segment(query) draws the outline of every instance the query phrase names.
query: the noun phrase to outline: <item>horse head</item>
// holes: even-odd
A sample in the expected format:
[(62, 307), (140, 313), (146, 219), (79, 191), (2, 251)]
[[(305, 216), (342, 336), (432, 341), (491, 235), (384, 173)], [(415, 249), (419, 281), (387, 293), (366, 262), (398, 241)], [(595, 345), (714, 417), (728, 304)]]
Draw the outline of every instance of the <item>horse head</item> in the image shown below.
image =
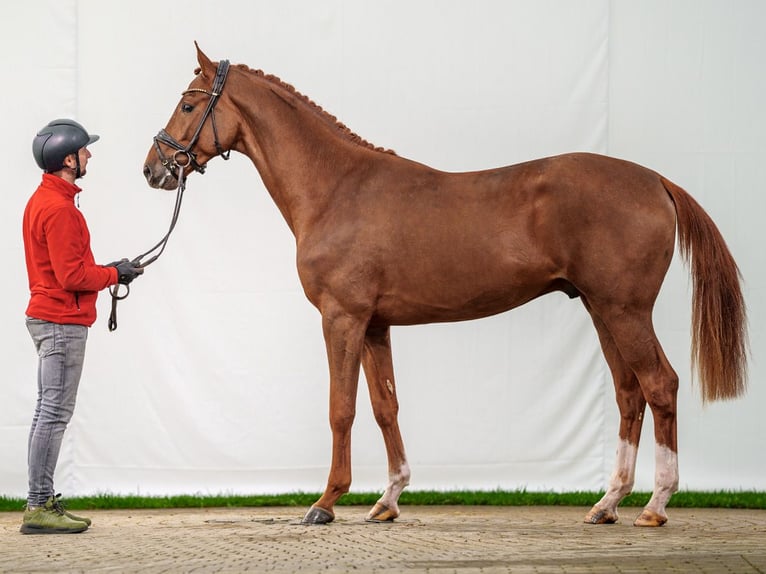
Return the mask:
[(232, 109), (232, 103), (222, 96), (229, 67), (228, 61), (224, 60), (216, 64), (206, 56), (195, 42), (199, 66), (195, 71), (195, 77), (184, 92), (165, 128), (158, 133), (145, 161), (143, 172), (150, 187), (172, 190), (193, 171), (203, 173), (209, 160), (219, 155), (227, 160), (237, 134), (236, 114), (228, 113), (226, 108)]

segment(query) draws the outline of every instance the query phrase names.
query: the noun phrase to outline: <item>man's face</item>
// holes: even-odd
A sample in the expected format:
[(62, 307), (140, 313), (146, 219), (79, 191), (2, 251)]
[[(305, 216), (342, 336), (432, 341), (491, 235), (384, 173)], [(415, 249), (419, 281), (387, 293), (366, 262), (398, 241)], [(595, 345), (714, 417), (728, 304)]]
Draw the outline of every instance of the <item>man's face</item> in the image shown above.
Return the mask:
[(80, 167), (80, 175), (81, 177), (85, 175), (88, 161), (92, 154), (90, 152), (86, 147), (82, 147), (78, 152)]

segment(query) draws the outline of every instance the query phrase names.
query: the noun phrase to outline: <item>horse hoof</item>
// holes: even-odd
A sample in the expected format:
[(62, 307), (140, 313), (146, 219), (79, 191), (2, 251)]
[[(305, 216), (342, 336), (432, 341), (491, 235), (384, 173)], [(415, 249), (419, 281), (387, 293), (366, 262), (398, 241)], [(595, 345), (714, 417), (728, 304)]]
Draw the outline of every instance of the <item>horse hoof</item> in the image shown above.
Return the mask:
[(326, 524), (332, 522), (334, 519), (334, 514), (331, 512), (316, 506), (312, 506), (301, 521), (302, 524)]
[(614, 512), (596, 507), (594, 506), (586, 516), (584, 520), (585, 523), (594, 524), (611, 524), (616, 523), (618, 519), (618, 515)]
[(634, 526), (649, 527), (659, 527), (664, 525), (667, 521), (667, 517), (650, 510), (644, 509), (640, 516), (634, 521)]
[(368, 522), (382, 523), (380, 522), (391, 522), (399, 516), (399, 512), (388, 507), (378, 502), (375, 505), (368, 514), (365, 520)]

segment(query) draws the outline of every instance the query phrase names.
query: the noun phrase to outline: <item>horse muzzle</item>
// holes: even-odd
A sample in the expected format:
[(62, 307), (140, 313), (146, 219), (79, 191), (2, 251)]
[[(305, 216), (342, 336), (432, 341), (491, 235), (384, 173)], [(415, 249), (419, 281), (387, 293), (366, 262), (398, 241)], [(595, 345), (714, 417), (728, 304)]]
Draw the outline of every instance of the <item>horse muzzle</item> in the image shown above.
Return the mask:
[(175, 190), (178, 185), (178, 180), (176, 175), (169, 169), (162, 165), (157, 165), (153, 166), (147, 163), (143, 169), (143, 174), (149, 186), (156, 189)]

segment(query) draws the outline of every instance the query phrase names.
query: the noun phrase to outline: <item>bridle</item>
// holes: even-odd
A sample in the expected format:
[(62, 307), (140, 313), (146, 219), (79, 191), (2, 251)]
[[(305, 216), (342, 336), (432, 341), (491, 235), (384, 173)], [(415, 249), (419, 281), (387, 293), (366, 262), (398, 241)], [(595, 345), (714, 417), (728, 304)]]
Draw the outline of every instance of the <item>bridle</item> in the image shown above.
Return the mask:
[[(197, 92), (207, 94), (210, 98), (196, 131), (185, 147), (162, 128), (154, 139), (156, 149), (163, 166), (167, 168), (173, 175), (182, 179), (183, 169), (189, 165), (200, 173), (204, 173), (207, 164), (198, 164), (196, 154), (191, 150), (197, 142), (201, 131), (208, 116), (210, 117), (214, 136), (214, 143), (217, 153), (225, 160), (229, 159), (230, 151), (224, 151), (219, 142), (215, 118), (213, 110), (222, 92), (229, 68), (229, 60), (221, 60), (218, 65), (211, 92), (201, 88), (192, 88), (185, 91), (181, 95)], [(160, 144), (162, 143), (176, 150), (170, 158), (163, 154)], [(182, 164), (178, 161), (179, 155), (186, 155), (186, 163)], [(175, 171), (181, 167), (181, 176), (179, 177)]]
[[(186, 185), (184, 173), (185, 168), (191, 165), (193, 169), (201, 174), (205, 172), (206, 164), (200, 164), (193, 149), (198, 140), (206, 120), (210, 117), (212, 126), (216, 151), (225, 161), (229, 159), (231, 150), (224, 151), (219, 141), (215, 119), (214, 108), (222, 92), (229, 71), (229, 60), (221, 60), (218, 65), (211, 91), (200, 88), (191, 88), (183, 92), (182, 96), (191, 93), (204, 93), (210, 97), (206, 108), (192, 137), (185, 146), (179, 142), (162, 128), (154, 139), (154, 145), (161, 163), (178, 180), (178, 185), (173, 213), (168, 231), (161, 240), (150, 249), (131, 260), (132, 266), (144, 268), (156, 261), (164, 251), (171, 234), (177, 222)], [(126, 298), (130, 293), (130, 285), (125, 285), (126, 293), (119, 295), (119, 283), (110, 287), (109, 291), (112, 298), (111, 311), (108, 323), (109, 332), (117, 329), (117, 302)], [(176, 150), (170, 157), (164, 155), (160, 143)], [(158, 251), (144, 262), (141, 261), (155, 251)], [(178, 161), (185, 156), (186, 162)]]

